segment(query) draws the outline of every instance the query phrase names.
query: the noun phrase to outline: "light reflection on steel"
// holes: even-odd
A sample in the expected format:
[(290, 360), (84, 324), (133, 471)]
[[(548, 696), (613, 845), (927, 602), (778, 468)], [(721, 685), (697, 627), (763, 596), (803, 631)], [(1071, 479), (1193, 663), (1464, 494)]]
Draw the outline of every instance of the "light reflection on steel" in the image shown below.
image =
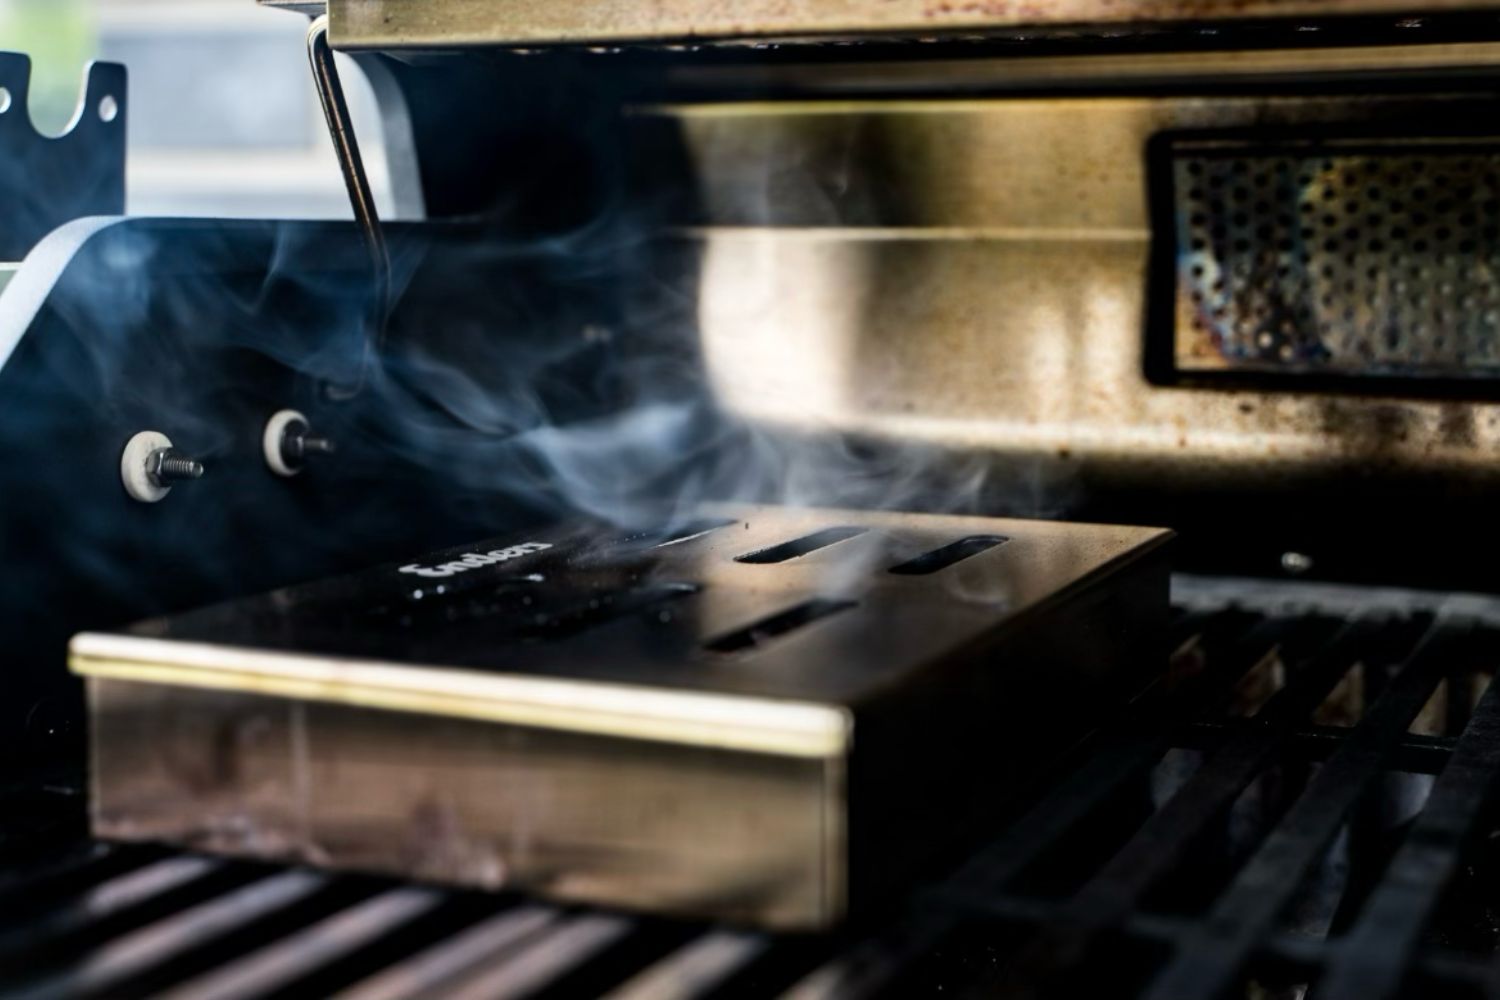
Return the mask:
[(368, 377), (368, 368), (380, 360), (390, 305), (390, 261), (373, 193), (366, 173), (333, 53), (328, 44), (328, 19), (320, 16), (310, 25), (307, 35), (308, 56), (317, 92), (354, 215), (369, 252), (374, 283), (370, 329), (357, 375), (352, 385), (330, 387), (331, 394), (346, 398), (358, 393)]

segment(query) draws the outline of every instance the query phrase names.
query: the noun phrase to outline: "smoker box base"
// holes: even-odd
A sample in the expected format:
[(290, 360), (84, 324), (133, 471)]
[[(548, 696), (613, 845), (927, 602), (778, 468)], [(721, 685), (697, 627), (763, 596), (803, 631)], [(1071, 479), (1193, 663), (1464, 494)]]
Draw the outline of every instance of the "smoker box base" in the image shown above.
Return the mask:
[(88, 678), (93, 747), (92, 818), (97, 835), (489, 888), (514, 887), (572, 900), (797, 929), (821, 928), (897, 887), (991, 825), (994, 811), (1040, 765), (1029, 746), (1088, 728), (1151, 670), (1167, 607), (1166, 531), (992, 519), (736, 507), (715, 510), (678, 532), (624, 538), (587, 526), (469, 549), (73, 640), (72, 668)]

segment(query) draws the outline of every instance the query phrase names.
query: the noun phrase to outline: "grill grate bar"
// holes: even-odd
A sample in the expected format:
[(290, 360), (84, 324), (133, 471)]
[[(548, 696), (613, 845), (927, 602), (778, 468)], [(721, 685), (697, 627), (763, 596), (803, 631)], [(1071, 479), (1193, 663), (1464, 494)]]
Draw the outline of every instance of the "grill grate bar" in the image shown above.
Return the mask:
[[(987, 923), (1024, 928), (1058, 922), (1066, 901), (1004, 894), (998, 895), (956, 890), (942, 894), (943, 904)], [(1496, 985), (1500, 985), (1500, 963), (1493, 965), (1463, 954), (1436, 950), (1411, 956), (1411, 969), (1435, 982), (1481, 989), (1494, 973)], [(1137, 912), (1124, 919), (1118, 929), (1122, 938), (1153, 946), (1169, 946), (1191, 935), (1201, 922), (1192, 916)], [(1327, 961), (1331, 950), (1328, 940), (1303, 934), (1281, 933), (1270, 937), (1259, 949), (1264, 955), (1285, 965), (1308, 970), (1320, 969)], [(871, 947), (871, 958), (884, 949), (901, 956), (886, 973), (886, 983), (942, 940), (940, 935), (916, 931), (897, 944), (885, 943)], [(821, 972), (848, 968), (850, 952), (831, 960)], [(847, 995), (865, 997), (879, 991), (865, 991)], [(847, 994), (836, 992), (827, 995), (843, 997)], [(1500, 997), (1500, 990), (1493, 990), (1490, 995)], [(811, 993), (808, 997), (819, 997), (825, 994)]]
[(0, 935), (0, 959), (9, 959), (124, 912), (182, 887), (224, 867), (220, 862), (203, 857), (179, 856), (156, 861), (141, 868), (113, 877), (89, 890), (69, 904), (33, 919)]
[(1321, 770), (1222, 895), (1200, 927), (1177, 942), (1177, 954), (1146, 994), (1152, 1000), (1202, 1000), (1223, 995), (1253, 953), (1357, 800), (1380, 772), (1390, 752), (1453, 663), (1454, 646), (1466, 635), (1462, 628), (1444, 625), (1429, 631), (1399, 674)]
[(46, 862), (28, 866), (0, 882), (0, 912), (14, 912), (18, 901), (39, 898), (58, 898), (131, 866), (155, 859), (159, 855), (153, 850), (123, 852), (105, 843), (90, 841), (81, 849), (70, 849)]
[(718, 986), (762, 953), (770, 942), (765, 935), (719, 930), (702, 935), (606, 995), (606, 1000), (690, 1000), (711, 995)]
[(502, 955), (499, 960), (480, 969), (463, 981), (449, 987), (445, 994), (449, 1000), (489, 1000), (494, 997), (518, 998), (534, 994), (565, 973), (585, 964), (624, 937), (632, 929), (632, 921), (616, 916), (593, 914), (573, 917), (530, 941), (515, 953)]
[(1172, 640), (1178, 656), (1191, 651), (1195, 645), (1223, 641), (1231, 647), (1221, 656), (1211, 656), (1209, 668), (1193, 680), (1169, 692), (1160, 686), (1145, 694), (1115, 731), (1104, 736), (1084, 764), (941, 887), (928, 895), (930, 910), (918, 921), (862, 944), (815, 970), (786, 994), (787, 1000), (854, 999), (876, 995), (909, 964), (947, 936), (961, 917), (963, 905), (948, 905), (951, 897), (994, 898), (993, 890), (1011, 881), (1122, 785), (1145, 774), (1170, 746), (1170, 727), (1162, 727), (1161, 720), (1190, 716), (1212, 702), (1227, 700), (1234, 681), (1266, 659), (1293, 629), (1285, 619), (1250, 620), (1232, 611), (1207, 617), (1185, 616)]
[(527, 904), (485, 919), (456, 935), (374, 975), (338, 994), (338, 1000), (402, 1000), (411, 997), (440, 995), (447, 985), (469, 973), (483, 963), (492, 963), (560, 919), (558, 911), (550, 906)]
[[(1391, 765), (1393, 769), (1416, 774), (1437, 775), (1446, 766), (1456, 743), (1456, 737), (1406, 733), (1392, 749)], [(1348, 732), (1345, 727), (1318, 725), (1299, 726), (1290, 735), (1284, 748), (1289, 757), (1310, 762), (1321, 762), (1337, 752)], [(1213, 752), (1236, 732), (1257, 725), (1253, 719), (1234, 718), (1198, 719), (1186, 725), (1176, 734), (1174, 745), (1180, 748)]]
[(1146, 773), (1171, 745), (1171, 729), (1162, 722), (1193, 714), (1230, 697), (1233, 681), (1269, 657), (1290, 632), (1285, 620), (1267, 618), (1256, 623), (1221, 657), (1210, 657), (1210, 666), (1203, 674), (1174, 691), (1165, 691), (1139, 705), (1109, 742), (1109, 752), (1098, 752), (974, 859), (956, 881), (973, 886), (999, 887), (1009, 882), (1085, 818), (1123, 784)]
[(1319, 996), (1325, 1000), (1380, 1000), (1395, 996), (1402, 983), (1402, 973), (1441, 895), (1458, 867), (1460, 850), (1496, 791), (1500, 780), (1500, 685), (1490, 684), (1458, 742), (1449, 765), (1438, 778), (1421, 813), (1354, 926), (1340, 944)]
[(909, 967), (923, 956), (951, 930), (948, 921), (939, 919), (898, 928), (862, 941), (819, 966), (782, 994), (781, 1000), (862, 1000), (879, 995)]
[(270, 876), (126, 934), (91, 952), (76, 966), (34, 982), (29, 987), (8, 995), (6, 1000), (48, 1000), (60, 996), (74, 996), (107, 991), (138, 974), (171, 961), (176, 956), (267, 913), (286, 907), (312, 894), (328, 882), (323, 876), (299, 870)]
[(237, 1000), (271, 994), (291, 982), (346, 955), (432, 910), (444, 897), (434, 889), (405, 888), (390, 890), (324, 919), (314, 925), (168, 991), (160, 996), (174, 1000)]
[(1274, 758), (1295, 724), (1318, 706), (1352, 667), (1362, 650), (1384, 630), (1371, 622), (1352, 622), (1308, 658), (1288, 669), (1293, 681), (1275, 694), (1255, 717), (1259, 725), (1238, 730), (1134, 835), (1090, 881), (1078, 890), (1053, 923), (1029, 943), (1011, 971), (1020, 978), (1031, 979), (1080, 963), (1099, 935), (1133, 911), (1148, 890), (1177, 865), (1180, 857), (1213, 819), (1224, 814), (1239, 795)]
[[(1466, 988), (1472, 991), (1482, 990), (1492, 966), (1488, 963), (1471, 956), (1437, 949), (1412, 956), (1411, 969), (1415, 976), (1437, 983)], [(1329, 951), (1329, 941), (1304, 935), (1283, 934), (1269, 940), (1263, 951), (1270, 957), (1303, 969), (1314, 970), (1325, 965)], [(1172, 936), (1179, 936), (1189, 925), (1185, 922), (1174, 929)]]

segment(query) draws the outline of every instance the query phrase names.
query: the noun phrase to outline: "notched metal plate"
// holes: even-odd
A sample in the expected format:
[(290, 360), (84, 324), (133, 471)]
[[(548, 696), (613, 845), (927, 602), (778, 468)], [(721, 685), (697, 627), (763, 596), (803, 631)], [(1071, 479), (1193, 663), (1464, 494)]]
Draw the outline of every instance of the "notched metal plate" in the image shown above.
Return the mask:
[(94, 61), (86, 67), (83, 94), (67, 129), (58, 136), (44, 136), (33, 127), (28, 111), (31, 61), (25, 54), (0, 51), (0, 201), (0, 261), (19, 261), (41, 238), (64, 223), (89, 215), (122, 215), (125, 209), (126, 71), (122, 64)]

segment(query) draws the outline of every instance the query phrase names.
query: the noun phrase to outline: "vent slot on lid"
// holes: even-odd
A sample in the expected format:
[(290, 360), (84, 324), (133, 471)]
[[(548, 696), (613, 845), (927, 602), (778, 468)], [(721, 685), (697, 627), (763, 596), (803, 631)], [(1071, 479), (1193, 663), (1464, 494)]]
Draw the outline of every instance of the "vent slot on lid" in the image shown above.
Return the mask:
[(688, 542), (738, 522), (732, 518), (696, 518), (666, 530), (633, 531), (627, 534), (617, 535), (595, 543), (575, 559), (575, 564), (586, 565), (637, 558), (652, 550)]
[(671, 582), (599, 594), (577, 601), (551, 612), (542, 611), (522, 629), (522, 636), (539, 639), (560, 640), (631, 615), (653, 611), (664, 605), (697, 593), (701, 588), (696, 584), (684, 582)]
[(753, 648), (819, 620), (856, 606), (857, 602), (839, 599), (815, 598), (769, 616), (745, 628), (732, 632), (706, 644), (705, 648), (713, 652), (726, 653), (737, 652)]
[(869, 529), (853, 526), (838, 526), (824, 529), (798, 538), (736, 557), (737, 562), (755, 564), (774, 564), (794, 559), (865, 533)]
[(963, 538), (929, 551), (890, 568), (889, 573), (900, 575), (928, 575), (947, 568), (959, 562), (1003, 544), (1009, 539), (1004, 536), (994, 535), (976, 535)]
[(669, 532), (665, 538), (656, 544), (657, 549), (690, 541), (725, 527), (738, 523), (736, 518), (715, 518), (713, 519), (694, 519)]

